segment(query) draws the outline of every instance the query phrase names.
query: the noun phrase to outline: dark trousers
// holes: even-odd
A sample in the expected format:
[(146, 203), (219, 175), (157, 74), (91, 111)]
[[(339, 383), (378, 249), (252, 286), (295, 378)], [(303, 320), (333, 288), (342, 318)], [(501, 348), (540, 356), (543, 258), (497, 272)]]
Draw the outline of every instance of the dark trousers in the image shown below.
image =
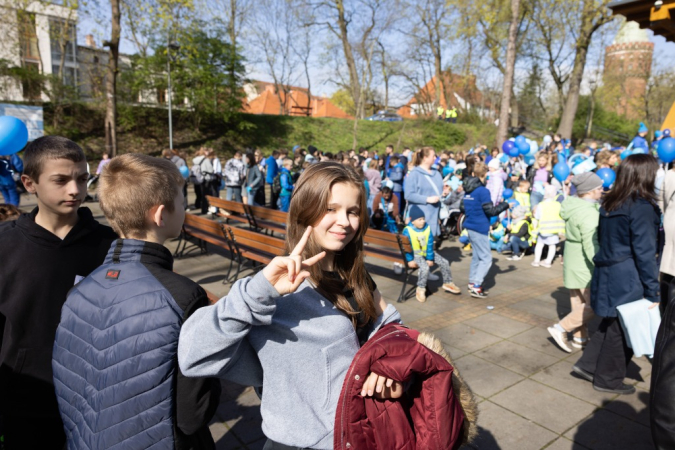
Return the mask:
[(666, 308), (669, 303), (675, 299), (675, 277), (671, 275), (664, 273), (660, 273), (660, 297), (661, 299), (659, 307), (663, 317), (665, 314)]
[(270, 194), (271, 192), (270, 199), (270, 206), (269, 206), (271, 209), (278, 210), (278, 201), (279, 195), (274, 193), (274, 192), (271, 188), (270, 190)]
[(601, 388), (616, 389), (621, 387), (626, 374), (626, 369), (633, 355), (633, 351), (627, 345), (623, 329), (617, 316), (603, 319), (597, 332), (593, 334), (590, 341), (576, 365), (586, 371), (594, 374), (593, 384)]
[(509, 239), (508, 248), (510, 248), (515, 256), (521, 254), (521, 250), (526, 250), (529, 246), (528, 242), (523, 240), (519, 237), (515, 236), (511, 236)]
[(2, 416), (2, 432), (4, 436), (4, 450), (26, 450), (30, 449), (59, 450), (65, 449), (66, 437), (60, 417), (36, 417), (14, 416)]
[(203, 197), (202, 189), (202, 185), (196, 183), (192, 186), (194, 186), (195, 198), (195, 204), (194, 202), (195, 209), (200, 209), (202, 205)]
[(265, 207), (266, 205), (265, 201), (266, 201), (264, 185), (261, 188), (257, 189), (256, 193), (254, 197), (255, 204), (259, 206)]
[(203, 196), (201, 204), (201, 210), (202, 214), (206, 214), (208, 211), (209, 204), (205, 196), (210, 196), (217, 197), (219, 196), (218, 191), (218, 187), (220, 184), (220, 180), (212, 180), (210, 181), (204, 181), (202, 184), (202, 194)]

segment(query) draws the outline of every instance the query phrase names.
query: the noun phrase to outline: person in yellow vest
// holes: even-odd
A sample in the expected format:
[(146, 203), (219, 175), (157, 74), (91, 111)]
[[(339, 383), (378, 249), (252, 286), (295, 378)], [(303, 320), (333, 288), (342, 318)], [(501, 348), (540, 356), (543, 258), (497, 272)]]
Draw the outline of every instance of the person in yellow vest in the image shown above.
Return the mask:
[(450, 111), (450, 120), (452, 123), (456, 123), (457, 121), (458, 113), (456, 107), (453, 107)]
[(529, 211), (524, 207), (520, 205), (515, 207), (512, 213), (512, 224), (507, 228), (509, 231), (505, 238), (506, 244), (505, 249), (511, 249), (512, 255), (506, 260), (515, 261), (521, 260), (524, 254), (524, 251), (531, 247), (534, 238), (531, 220), (527, 215)]
[[(532, 266), (550, 268), (556, 253), (556, 246), (560, 241), (560, 236), (565, 234), (565, 221), (560, 217), (561, 205), (556, 199), (557, 191), (556, 186), (550, 185), (546, 185), (544, 192), (544, 200), (537, 205), (534, 210), (534, 217), (537, 221), (537, 229), (536, 227), (537, 240), (535, 248), (535, 257)], [(544, 246), (548, 246), (548, 251), (546, 261), (541, 261), (541, 258)]]
[(410, 268), (419, 268), (416, 297), (419, 302), (426, 302), (426, 287), (430, 269), (435, 262), (440, 266), (443, 282), (442, 289), (453, 294), (460, 294), (462, 290), (453, 283), (449, 262), (437, 253), (434, 252), (434, 239), (428, 224), (426, 224), (424, 213), (417, 205), (410, 207), (409, 213), (410, 221), (409, 225), (405, 227), (402, 234), (409, 238), (413, 249), (413, 253), (406, 253), (406, 259)]
[(444, 118), (444, 113), (445, 111), (443, 107), (442, 106), (438, 106), (437, 109), (437, 116), (438, 120), (443, 120)]
[(529, 194), (530, 186), (530, 182), (526, 180), (520, 180), (518, 186), (514, 191), (513, 196), (515, 200), (528, 211), (531, 211), (530, 192)]

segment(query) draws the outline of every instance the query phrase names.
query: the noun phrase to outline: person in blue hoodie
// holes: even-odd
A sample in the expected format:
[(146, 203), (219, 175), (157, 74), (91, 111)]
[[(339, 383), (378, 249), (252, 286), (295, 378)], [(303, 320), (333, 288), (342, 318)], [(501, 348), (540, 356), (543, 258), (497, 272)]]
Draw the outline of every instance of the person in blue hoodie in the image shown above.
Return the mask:
[(291, 172), (293, 161), (289, 158), (285, 158), (280, 172), (280, 177), (281, 191), (279, 194), (279, 209), (283, 212), (289, 212), (291, 197), (294, 189), (293, 182), (293, 178)]
[(645, 153), (645, 154), (649, 153), (649, 146), (646, 137), (648, 129), (644, 123), (640, 122), (640, 124), (637, 136), (634, 137), (629, 146), (631, 149), (633, 154)]
[(468, 232), (473, 251), (470, 269), (468, 290), (471, 296), (478, 298), (484, 298), (488, 295), (482, 288), (482, 284), (492, 264), (492, 259), (489, 234), (490, 224), (490, 217), (497, 216), (510, 207), (506, 201), (493, 206), (490, 194), (484, 183), (487, 177), (487, 166), (482, 162), (476, 162), (473, 167), (473, 176), (467, 177), (463, 180), (465, 195), (462, 201), (461, 208), (465, 215), (463, 226)]
[(397, 196), (401, 208), (403, 205), (403, 181), (405, 173), (405, 167), (401, 164), (399, 155), (394, 154), (388, 157), (389, 161), (389, 167), (387, 175), (387, 178), (393, 182), (392, 192)]
[(275, 179), (279, 172), (279, 168), (277, 162), (280, 152), (276, 150), (274, 150), (271, 156), (267, 157), (266, 164), (267, 170), (265, 180), (266, 184), (270, 186), (271, 196), (270, 204), (270, 208), (277, 209), (278, 194), (276, 194), (272, 188)]
[(409, 207), (416, 205), (422, 210), (425, 216), (426, 222), (430, 226), (431, 232), (435, 237), (440, 237), (440, 232), (439, 217), (441, 197), (443, 189), (443, 182), (441, 174), (432, 167), (436, 159), (435, 150), (431, 147), (423, 147), (415, 152), (414, 157), (414, 167), (407, 176), (404, 187), (405, 198), (408, 203)]
[(10, 156), (0, 156), (0, 193), (1, 193), (5, 203), (18, 207), (20, 202), (20, 196), (17, 190), (15, 181), (13, 177), (14, 173), (21, 174), (23, 171), (23, 162), (17, 154), (14, 154)]
[(434, 252), (434, 238), (430, 231), (430, 227), (425, 221), (425, 216), (422, 210), (417, 206), (412, 206), (409, 212), (410, 224), (405, 227), (402, 234), (409, 237), (411, 244), (414, 253), (407, 253), (406, 258), (408, 265), (413, 268), (419, 268), (418, 279), (416, 293), (416, 299), (420, 302), (426, 302), (426, 289), (429, 272), (434, 263), (440, 266), (443, 279), (443, 283), (442, 287), (444, 291), (459, 295), (462, 291), (452, 281), (449, 262), (439, 254)]

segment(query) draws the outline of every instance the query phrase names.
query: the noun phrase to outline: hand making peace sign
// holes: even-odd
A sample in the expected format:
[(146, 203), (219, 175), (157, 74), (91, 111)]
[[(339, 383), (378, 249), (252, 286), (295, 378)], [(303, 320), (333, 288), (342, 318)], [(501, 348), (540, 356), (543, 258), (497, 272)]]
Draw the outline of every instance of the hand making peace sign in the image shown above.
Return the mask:
[(326, 252), (324, 251), (306, 260), (301, 259), (306, 244), (312, 231), (312, 227), (308, 226), (305, 232), (300, 240), (289, 256), (281, 257), (275, 257), (263, 270), (263, 274), (273, 287), (282, 295), (294, 292), (300, 285), (311, 274), (306, 269), (322, 259), (326, 256)]

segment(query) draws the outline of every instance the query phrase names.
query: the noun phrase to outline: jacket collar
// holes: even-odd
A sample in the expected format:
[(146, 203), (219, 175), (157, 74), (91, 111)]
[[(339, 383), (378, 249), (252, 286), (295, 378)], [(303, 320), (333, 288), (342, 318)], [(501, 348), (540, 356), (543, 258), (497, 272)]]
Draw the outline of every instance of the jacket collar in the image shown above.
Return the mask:
[(115, 263), (138, 262), (146, 264), (157, 265), (167, 270), (173, 270), (173, 258), (170, 251), (162, 245), (155, 243), (134, 239), (117, 239), (112, 244), (103, 264)]
[(79, 240), (90, 233), (97, 228), (99, 224), (94, 218), (89, 208), (84, 207), (77, 209), (78, 221), (63, 240), (38, 224), (34, 221), (40, 208), (36, 207), (29, 213), (23, 214), (16, 220), (16, 226), (21, 229), (28, 239), (41, 246), (52, 247), (67, 246)]

